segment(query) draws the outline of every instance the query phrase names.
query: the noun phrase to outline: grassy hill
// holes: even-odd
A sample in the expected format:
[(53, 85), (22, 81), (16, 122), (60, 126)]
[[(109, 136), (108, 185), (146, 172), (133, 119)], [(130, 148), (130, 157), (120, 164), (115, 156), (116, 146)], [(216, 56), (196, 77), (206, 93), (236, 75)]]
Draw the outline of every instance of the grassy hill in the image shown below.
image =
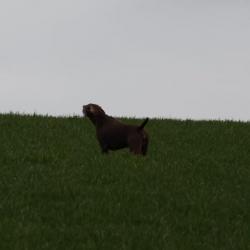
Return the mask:
[[(146, 127), (150, 135), (149, 153), (146, 158), (133, 156), (126, 150), (114, 152), (102, 156), (95, 138), (94, 129), (88, 120), (80, 118), (60, 118), (7, 114), (0, 116), (0, 249), (6, 250), (39, 249), (99, 249), (115, 250), (126, 249), (181, 249), (185, 250), (218, 249), (250, 249), (250, 123), (211, 121), (150, 120)], [(126, 119), (128, 123), (141, 123), (137, 120)]]

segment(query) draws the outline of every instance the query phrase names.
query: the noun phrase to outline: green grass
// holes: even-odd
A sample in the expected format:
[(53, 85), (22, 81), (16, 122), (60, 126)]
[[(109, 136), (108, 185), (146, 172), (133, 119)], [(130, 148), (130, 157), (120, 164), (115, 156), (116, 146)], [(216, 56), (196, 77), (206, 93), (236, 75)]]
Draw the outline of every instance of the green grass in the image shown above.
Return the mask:
[[(149, 249), (181, 249), (186, 250), (217, 249), (234, 250), (250, 249), (250, 123), (211, 121), (150, 120), (146, 127), (150, 135), (149, 153), (146, 158), (133, 156), (126, 150), (113, 152), (108, 155), (102, 155), (96, 142), (94, 129), (88, 120), (80, 118), (60, 118), (6, 114), (0, 116), (0, 249), (6, 250), (67, 249), (105, 249), (109, 250), (136, 249), (144, 250)], [(128, 123), (141, 123), (137, 120), (126, 119)]]

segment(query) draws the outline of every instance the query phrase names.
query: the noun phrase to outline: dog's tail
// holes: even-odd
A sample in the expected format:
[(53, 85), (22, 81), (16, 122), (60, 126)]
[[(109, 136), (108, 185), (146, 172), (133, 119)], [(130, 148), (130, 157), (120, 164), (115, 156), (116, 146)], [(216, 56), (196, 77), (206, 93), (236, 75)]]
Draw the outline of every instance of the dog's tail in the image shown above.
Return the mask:
[(140, 126), (138, 126), (138, 130), (142, 130), (145, 126), (147, 123), (149, 119), (150, 118), (146, 118)]

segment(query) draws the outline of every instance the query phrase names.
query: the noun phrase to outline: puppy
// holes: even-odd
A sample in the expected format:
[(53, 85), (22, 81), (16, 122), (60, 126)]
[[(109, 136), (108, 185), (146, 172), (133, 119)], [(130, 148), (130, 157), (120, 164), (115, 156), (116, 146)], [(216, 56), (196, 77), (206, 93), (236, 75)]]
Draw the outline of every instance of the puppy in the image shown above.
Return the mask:
[(112, 117), (107, 115), (101, 107), (95, 104), (89, 104), (84, 106), (83, 107), (83, 114), (90, 119), (90, 120), (94, 125), (96, 129), (96, 135), (102, 151), (103, 153), (107, 153), (111, 150), (116, 150), (128, 147), (131, 153), (138, 155), (146, 155), (148, 146), (148, 134), (144, 131), (144, 127), (150, 119), (146, 118), (141, 125), (137, 126), (124, 124)]

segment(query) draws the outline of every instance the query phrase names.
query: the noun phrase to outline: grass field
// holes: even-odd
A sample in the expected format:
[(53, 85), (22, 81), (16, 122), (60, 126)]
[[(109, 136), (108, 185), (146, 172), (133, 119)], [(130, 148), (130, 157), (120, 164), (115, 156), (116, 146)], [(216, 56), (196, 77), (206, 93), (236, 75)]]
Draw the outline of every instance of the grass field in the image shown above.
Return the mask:
[[(0, 250), (73, 249), (89, 249), (106, 250), (138, 249), (142, 250), (151, 249), (189, 250), (216, 249), (234, 250), (250, 249), (250, 123), (211, 121), (150, 120), (146, 127), (150, 135), (149, 153), (147, 157), (135, 157), (124, 150), (102, 155), (95, 139), (94, 129), (88, 120), (80, 118), (60, 118), (6, 114), (0, 116)], [(141, 123), (137, 120), (126, 119), (128, 123)]]

